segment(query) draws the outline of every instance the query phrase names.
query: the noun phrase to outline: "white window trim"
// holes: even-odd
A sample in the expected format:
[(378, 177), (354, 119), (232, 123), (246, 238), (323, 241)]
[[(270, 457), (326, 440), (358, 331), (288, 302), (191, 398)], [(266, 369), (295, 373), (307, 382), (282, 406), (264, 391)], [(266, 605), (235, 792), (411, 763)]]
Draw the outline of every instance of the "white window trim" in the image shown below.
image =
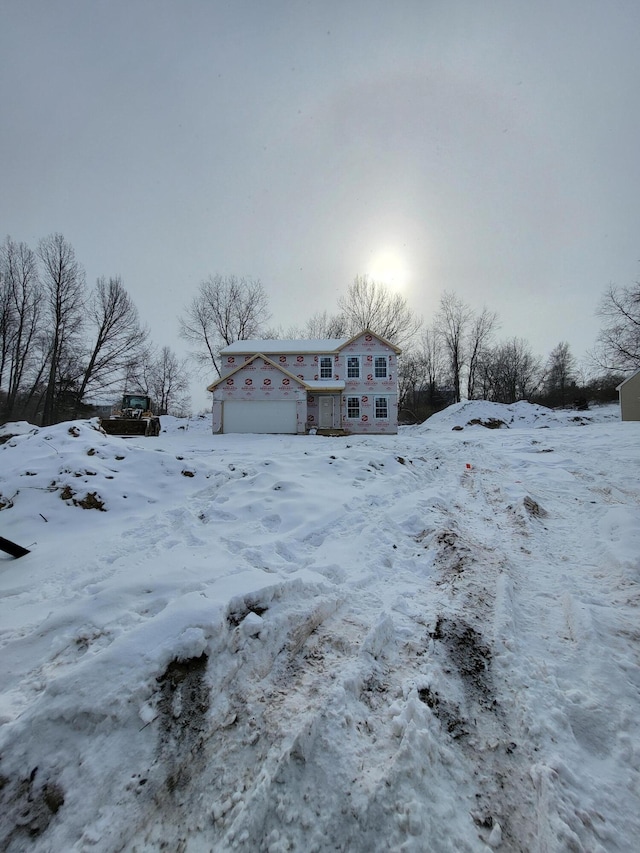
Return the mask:
[[(361, 418), (362, 404), (361, 397), (354, 395), (348, 395), (346, 398), (346, 418), (350, 420), (355, 420)], [(357, 415), (349, 415), (350, 405), (350, 400), (357, 400)]]
[[(333, 359), (329, 356), (319, 356), (319, 379), (333, 379)], [(329, 362), (329, 371), (328, 375), (323, 375), (323, 359), (327, 359)]]
[[(358, 355), (348, 354), (345, 359), (345, 380), (354, 379), (362, 379), (362, 358)], [(349, 359), (356, 359), (358, 364), (358, 376), (349, 376)]]
[[(385, 395), (375, 395), (373, 401), (373, 414), (375, 420), (390, 420), (390, 400), (389, 396)], [(379, 416), (377, 413), (377, 400), (385, 400), (386, 404), (386, 409), (387, 413), (386, 416)]]
[[(388, 361), (386, 356), (374, 356), (374, 379), (387, 379), (389, 375)], [(384, 375), (378, 375), (377, 371), (378, 369), (377, 364), (378, 360), (383, 361), (384, 371)]]

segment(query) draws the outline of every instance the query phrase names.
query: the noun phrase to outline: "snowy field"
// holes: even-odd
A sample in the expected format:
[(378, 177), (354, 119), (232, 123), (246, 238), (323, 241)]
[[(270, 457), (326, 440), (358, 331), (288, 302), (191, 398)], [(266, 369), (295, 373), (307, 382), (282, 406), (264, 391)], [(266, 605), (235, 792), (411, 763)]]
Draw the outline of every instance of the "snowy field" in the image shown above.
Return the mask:
[(19, 560), (0, 554), (0, 850), (48, 853), (326, 851), (509, 851), (606, 853), (640, 849), (640, 423), (620, 423), (617, 408), (557, 413), (524, 403), (513, 406), (462, 403), (394, 437), (212, 436), (208, 420), (164, 419), (161, 437), (124, 439), (103, 435), (90, 420), (39, 429), (20, 422), (0, 429), (0, 535), (31, 549)]

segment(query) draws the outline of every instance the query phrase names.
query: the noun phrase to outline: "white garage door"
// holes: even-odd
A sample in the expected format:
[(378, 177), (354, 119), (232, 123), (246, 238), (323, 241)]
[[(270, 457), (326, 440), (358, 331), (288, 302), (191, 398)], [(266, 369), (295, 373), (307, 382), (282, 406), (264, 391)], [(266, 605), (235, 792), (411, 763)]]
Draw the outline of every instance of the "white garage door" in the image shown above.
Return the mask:
[(296, 401), (282, 401), (225, 401), (223, 405), (223, 433), (297, 433)]

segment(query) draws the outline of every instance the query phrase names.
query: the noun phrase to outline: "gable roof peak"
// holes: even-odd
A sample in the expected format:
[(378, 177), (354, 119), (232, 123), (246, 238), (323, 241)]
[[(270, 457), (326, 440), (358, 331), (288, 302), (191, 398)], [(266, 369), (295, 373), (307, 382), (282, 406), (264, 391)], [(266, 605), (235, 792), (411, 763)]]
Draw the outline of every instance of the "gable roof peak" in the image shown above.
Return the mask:
[(223, 381), (228, 379), (258, 359), (262, 359), (265, 363), (270, 365), (288, 378), (295, 380), (295, 382), (302, 386), (305, 384), (300, 378), (284, 368), (263, 353), (258, 352), (236, 366), (230, 371), (222, 376), (218, 377), (214, 382), (207, 386), (207, 391), (211, 392)]
[(357, 333), (347, 340), (340, 348), (341, 349), (356, 341), (363, 336), (368, 335), (375, 337), (378, 341), (392, 349), (397, 354), (401, 354), (401, 349), (391, 342), (369, 328), (365, 328), (365, 329)]

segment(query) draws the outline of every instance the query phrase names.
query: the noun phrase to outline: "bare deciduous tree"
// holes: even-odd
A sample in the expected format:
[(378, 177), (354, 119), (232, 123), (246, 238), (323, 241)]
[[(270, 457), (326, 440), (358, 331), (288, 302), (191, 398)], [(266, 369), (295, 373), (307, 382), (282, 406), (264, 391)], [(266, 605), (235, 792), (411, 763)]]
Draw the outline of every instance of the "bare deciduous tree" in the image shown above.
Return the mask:
[(411, 421), (415, 422), (421, 419), (420, 403), (425, 381), (425, 372), (423, 363), (420, 353), (416, 348), (404, 352), (398, 366), (398, 408), (399, 418), (402, 420), (408, 416)]
[(463, 303), (459, 297), (450, 292), (446, 292), (441, 296), (440, 305), (435, 320), (435, 329), (444, 349), (450, 372), (454, 395), (454, 402), (460, 402), (461, 396), (462, 373), (466, 364), (465, 353), (465, 340), (468, 328), (473, 316), (471, 309)]
[(446, 362), (438, 335), (433, 326), (424, 330), (421, 336), (419, 347), (402, 354), (399, 364), (399, 410), (406, 409), (415, 420), (423, 420), (450, 403), (450, 391), (446, 379)]
[(148, 343), (148, 331), (141, 327), (137, 311), (119, 277), (98, 279), (95, 289), (87, 299), (84, 274), (71, 246), (61, 234), (52, 234), (39, 242), (37, 253), (8, 237), (0, 249), (0, 414), (4, 419), (15, 414), (46, 425), (78, 414), (82, 397), (87, 392), (108, 392), (117, 386), (119, 395), (131, 379), (131, 387), (144, 391), (137, 380), (147, 371), (153, 377), (162, 407), (188, 405), (188, 380), (184, 366), (169, 350), (153, 356)]
[(482, 355), (488, 348), (494, 332), (498, 324), (498, 315), (484, 307), (481, 312), (471, 318), (467, 344), (467, 363), (468, 367), (467, 382), (467, 399), (475, 399), (477, 392), (478, 368)]
[(592, 359), (602, 369), (627, 372), (640, 368), (640, 281), (632, 286), (621, 288), (611, 285), (601, 299), (597, 313), (603, 321), (603, 326), (598, 336), (595, 349), (591, 354)]
[(496, 402), (511, 404), (520, 400), (526, 400), (534, 394), (540, 385), (541, 377), (541, 368), (540, 359), (534, 356), (527, 341), (519, 338), (513, 338), (496, 347), (490, 354), (484, 367), (487, 390), (486, 398)]
[(405, 346), (410, 342), (421, 328), (422, 319), (414, 315), (407, 303), (406, 299), (399, 294), (392, 294), (384, 285), (374, 281), (365, 275), (356, 277), (345, 295), (339, 299), (339, 309), (343, 318), (346, 335), (354, 335), (366, 328), (400, 347)]
[(130, 370), (141, 357), (148, 338), (148, 331), (141, 327), (137, 309), (124, 287), (120, 276), (107, 279), (103, 277), (98, 279), (88, 305), (87, 317), (94, 335), (93, 343), (87, 354), (88, 358), (77, 389), (77, 401), (81, 401), (87, 390), (105, 392), (123, 384), (125, 371)]
[(440, 346), (438, 333), (433, 325), (426, 329), (421, 337), (420, 349), (424, 368), (429, 397), (429, 402), (432, 408), (442, 399), (442, 390), (445, 383), (445, 362), (444, 355)]
[(570, 345), (566, 342), (561, 342), (550, 353), (547, 364), (544, 386), (548, 404), (565, 406), (567, 402), (567, 395), (570, 388), (575, 385), (576, 375), (575, 359), (570, 351)]
[(74, 250), (61, 234), (55, 233), (40, 241), (38, 252), (42, 266), (42, 281), (51, 330), (51, 344), (48, 361), (48, 376), (42, 416), (43, 425), (53, 424), (57, 418), (61, 391), (67, 384), (67, 377), (63, 371), (69, 363), (68, 356), (75, 348), (75, 340), (82, 327), (84, 318), (85, 278), (84, 271), (76, 259)]
[(335, 339), (342, 338), (347, 336), (347, 329), (346, 320), (344, 316), (340, 314), (331, 315), (326, 311), (321, 312), (316, 312), (306, 323), (302, 330), (301, 337), (305, 339)]
[(190, 406), (189, 387), (189, 376), (185, 360), (180, 360), (168, 346), (163, 346), (159, 353), (144, 363), (140, 372), (129, 377), (130, 386), (151, 397), (155, 403), (156, 411), (159, 415), (174, 414), (179, 416), (187, 414)]
[(1, 266), (0, 267), (0, 392), (7, 393), (2, 390), (4, 385), (6, 368), (8, 361), (8, 356), (11, 345), (13, 330), (13, 317), (9, 286)]
[(181, 336), (194, 347), (190, 355), (200, 367), (212, 367), (221, 376), (220, 349), (234, 341), (254, 338), (259, 336), (270, 318), (267, 295), (260, 281), (232, 276), (214, 275), (200, 284), (199, 291), (187, 309), (186, 317), (180, 319)]
[(36, 254), (24, 243), (17, 243), (8, 237), (0, 250), (0, 274), (2, 283), (0, 287), (0, 387), (3, 383), (3, 375), (7, 374), (6, 396), (3, 415), (9, 420), (13, 416), (17, 398), (32, 359), (35, 339), (40, 327), (41, 315), (41, 293)]

